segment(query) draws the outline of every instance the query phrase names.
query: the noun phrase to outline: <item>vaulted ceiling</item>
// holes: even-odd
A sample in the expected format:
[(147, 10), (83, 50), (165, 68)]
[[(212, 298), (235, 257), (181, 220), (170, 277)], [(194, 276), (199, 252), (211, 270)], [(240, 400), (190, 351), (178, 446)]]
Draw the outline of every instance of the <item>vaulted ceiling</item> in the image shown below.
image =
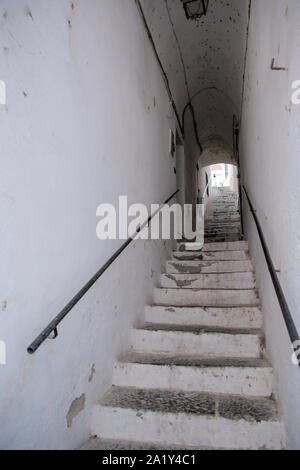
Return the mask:
[(187, 20), (181, 0), (141, 0), (141, 4), (161, 61), (168, 78), (170, 86), (180, 116), (186, 104), (191, 101), (194, 108), (198, 132), (201, 143), (204, 148), (217, 145), (232, 151), (232, 125), (233, 115), (240, 116), (243, 87), (243, 82), (249, 12), (249, 0), (210, 0), (207, 15), (198, 20)]

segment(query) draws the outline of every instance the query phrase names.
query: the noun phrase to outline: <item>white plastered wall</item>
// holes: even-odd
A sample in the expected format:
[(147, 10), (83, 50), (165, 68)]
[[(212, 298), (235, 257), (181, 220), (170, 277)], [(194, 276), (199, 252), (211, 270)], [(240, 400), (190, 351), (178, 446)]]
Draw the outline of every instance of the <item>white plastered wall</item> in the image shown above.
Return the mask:
[[(300, 222), (300, 187), (299, 183), (300, 165), (300, 106), (292, 104), (292, 81), (300, 79), (300, 4), (298, 0), (253, 0), (251, 14), (241, 137), (241, 161), (243, 182), (246, 186), (259, 219), (284, 292), (297, 327), (300, 332), (300, 240), (299, 236)], [(268, 354), (275, 369), (279, 402), (283, 419), (287, 427), (288, 447), (296, 449), (300, 449), (300, 375), (299, 368), (291, 363), (292, 350), (287, 332), (262, 251), (253, 220), (245, 202), (244, 204), (246, 235), (249, 240), (251, 254), (256, 270), (265, 320), (266, 342)], [(285, 71), (271, 71), (271, 59), (275, 58), (275, 66), (289, 69)]]
[[(1, 163), (0, 209), (1, 213), (0, 314), (0, 340), (5, 340), (7, 351), (7, 364), (0, 367), (0, 448), (5, 449), (73, 449), (88, 438), (91, 407), (110, 385), (113, 361), (117, 355), (127, 349), (130, 327), (142, 317), (144, 305), (152, 299), (152, 289), (171, 247), (165, 242), (136, 242), (128, 248), (59, 326), (57, 340), (47, 340), (33, 356), (27, 355), (26, 348), (35, 337), (124, 241), (100, 242), (96, 237), (96, 207), (103, 202), (117, 204), (119, 195), (128, 195), (128, 202), (161, 203), (176, 190), (174, 163), (169, 154), (169, 127), (175, 132), (175, 122), (163, 79), (135, 3), (131, 0), (53, 0), (49, 1), (31, 0), (2, 0), (0, 6), (0, 27), (1, 49), (0, 79), (5, 81), (7, 89), (7, 104), (0, 107)], [(66, 418), (72, 402), (73, 408), (69, 417), (70, 428)], [(84, 405), (84, 409), (77, 414), (76, 405)]]

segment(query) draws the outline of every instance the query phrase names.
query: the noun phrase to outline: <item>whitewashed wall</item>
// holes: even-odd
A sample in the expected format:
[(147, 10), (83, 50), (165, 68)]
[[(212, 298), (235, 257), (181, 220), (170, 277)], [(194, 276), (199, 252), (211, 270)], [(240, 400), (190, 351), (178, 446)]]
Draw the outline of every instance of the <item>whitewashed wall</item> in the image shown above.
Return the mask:
[[(300, 222), (300, 186), (299, 182), (300, 166), (300, 106), (291, 104), (292, 82), (300, 79), (300, 4), (298, 0), (253, 0), (251, 18), (247, 64), (241, 142), (241, 160), (243, 177), (264, 232), (276, 269), (280, 270), (279, 278), (299, 332), (300, 330), (300, 240), (299, 236)], [(292, 351), (286, 329), (251, 216), (245, 204), (244, 210), (247, 236), (250, 242), (250, 249), (256, 270), (265, 319), (267, 349), (275, 369), (282, 414), (286, 423), (290, 448), (300, 448), (300, 372), (297, 366), (292, 365), (291, 358)], [(275, 57), (275, 66), (289, 69), (286, 71), (270, 71), (271, 59)]]
[[(0, 4), (0, 78), (7, 84), (7, 105), (0, 107), (1, 165), (0, 204), (1, 218), (0, 241), (0, 340), (5, 340), (7, 348), (7, 364), (0, 367), (0, 449), (74, 448), (88, 438), (90, 409), (93, 404), (110, 385), (113, 359), (128, 347), (129, 329), (142, 316), (145, 303), (151, 301), (152, 289), (170, 249), (166, 243), (137, 242), (127, 250), (77, 306), (59, 328), (57, 340), (47, 340), (33, 357), (25, 351), (32, 340), (123, 242), (117, 241), (99, 242), (96, 237), (96, 207), (102, 202), (117, 203), (118, 195), (128, 195), (129, 202), (161, 203), (177, 188), (173, 161), (168, 151), (169, 127), (176, 129), (164, 83), (134, 0), (25, 0), (2, 0)], [(66, 417), (73, 401), (80, 396), (85, 408), (73, 419), (71, 427), (67, 427)]]

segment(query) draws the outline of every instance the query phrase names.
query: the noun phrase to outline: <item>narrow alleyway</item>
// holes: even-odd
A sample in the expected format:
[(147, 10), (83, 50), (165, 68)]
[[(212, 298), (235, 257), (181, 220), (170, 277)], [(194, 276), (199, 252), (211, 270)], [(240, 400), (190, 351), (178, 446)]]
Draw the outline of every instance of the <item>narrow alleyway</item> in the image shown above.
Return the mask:
[[(218, 449), (300, 449), (300, 234), (300, 0), (0, 0), (0, 161), (0, 449), (44, 450), (167, 448)], [(182, 207), (195, 208), (197, 203), (205, 205), (205, 244), (198, 252), (184, 238), (171, 236), (136, 239), (131, 229), (138, 217), (137, 234), (150, 217), (152, 206), (169, 209), (176, 202)], [(97, 229), (100, 223), (113, 229), (100, 238)]]

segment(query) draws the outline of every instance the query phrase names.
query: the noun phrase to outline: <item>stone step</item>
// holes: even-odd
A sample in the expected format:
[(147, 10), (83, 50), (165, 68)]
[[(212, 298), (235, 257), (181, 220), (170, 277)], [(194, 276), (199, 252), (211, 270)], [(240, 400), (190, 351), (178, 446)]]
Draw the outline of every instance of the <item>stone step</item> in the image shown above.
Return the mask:
[(239, 214), (221, 214), (213, 215), (206, 213), (205, 218), (205, 222), (208, 223), (214, 224), (216, 225), (222, 221), (224, 221), (224, 223), (233, 224), (237, 224), (239, 223), (241, 219), (240, 220)]
[(156, 325), (151, 328), (150, 326), (142, 328), (133, 329), (131, 333), (131, 339), (132, 351), (141, 352), (145, 354), (150, 354), (154, 353), (189, 356), (194, 355), (209, 357), (226, 357), (249, 358), (257, 358), (261, 357), (262, 339), (260, 333), (252, 330), (247, 331), (231, 330), (221, 330), (221, 332), (214, 330), (208, 331), (190, 327), (182, 331), (183, 326), (177, 332), (173, 325)]
[(217, 212), (215, 211), (212, 213), (205, 212), (205, 223), (217, 224), (218, 223), (223, 220), (227, 223), (230, 223), (235, 224), (240, 222), (240, 217), (238, 213), (228, 212)]
[(192, 392), (171, 391), (152, 389), (113, 387), (93, 409), (91, 427), (92, 433), (106, 439), (151, 442), (155, 444), (167, 444), (183, 446), (205, 447), (217, 449), (282, 449), (285, 444), (283, 426), (279, 421), (275, 402), (271, 399)]
[(249, 359), (244, 360), (228, 359), (214, 359), (206, 360), (200, 357), (193, 356), (185, 358), (161, 355), (145, 355), (137, 353), (128, 353), (115, 364), (113, 376), (113, 385), (123, 387), (138, 387), (146, 389), (157, 388), (167, 390), (177, 390), (229, 394), (264, 397), (270, 397), (273, 392), (273, 371), (266, 361)]
[(240, 222), (240, 217), (232, 213), (226, 212), (228, 213), (216, 213), (210, 214), (206, 213), (205, 216), (205, 224), (211, 223), (214, 224), (220, 223), (223, 221), (226, 223), (236, 223)]
[(240, 220), (241, 219), (236, 219), (232, 220), (232, 218), (228, 218), (220, 217), (221, 218), (214, 217), (213, 220), (209, 218), (205, 218), (204, 227), (217, 227), (221, 226), (228, 227), (239, 227), (241, 223)]
[(224, 230), (226, 231), (219, 231), (217, 234), (215, 231), (209, 232), (209, 231), (204, 233), (205, 241), (206, 242), (208, 238), (217, 239), (224, 239), (224, 241), (240, 241), (240, 232), (231, 232)]
[(210, 201), (208, 205), (209, 208), (216, 208), (220, 210), (226, 210), (231, 209), (237, 211), (238, 211), (239, 208), (238, 201), (234, 199), (230, 199), (226, 200), (221, 199), (221, 200)]
[(225, 232), (232, 235), (233, 234), (239, 233), (240, 229), (241, 229), (240, 224), (230, 224), (225, 222), (221, 222), (218, 224), (206, 224), (204, 225), (204, 229), (205, 233), (225, 233)]
[(160, 287), (165, 288), (182, 288), (187, 289), (191, 288), (210, 289), (252, 289), (256, 287), (256, 285), (254, 273), (250, 272), (245, 272), (241, 273), (233, 273), (211, 274), (163, 274), (160, 278)]
[[(231, 209), (231, 214), (229, 214), (233, 216), (240, 220), (240, 214), (237, 209), (233, 209), (232, 211)], [(212, 217), (211, 218), (213, 219), (212, 215), (209, 210), (206, 213), (206, 218)], [(222, 216), (222, 211), (218, 209), (211, 207), (212, 211), (219, 212), (221, 213)], [(228, 212), (228, 210), (224, 212), (227, 214)], [(217, 216), (219, 216), (218, 213)]]
[(173, 252), (172, 257), (173, 260), (186, 261), (192, 260), (195, 261), (208, 261), (212, 260), (223, 261), (230, 261), (249, 260), (249, 253), (246, 251), (235, 251), (220, 251), (210, 252), (206, 251), (197, 253), (193, 252), (185, 251), (181, 251)]
[(229, 225), (221, 223), (217, 225), (205, 225), (205, 226), (204, 230), (205, 234), (217, 234), (222, 233), (220, 234), (235, 235), (239, 233), (240, 233), (240, 224), (236, 225)]
[(94, 451), (113, 450), (117, 451), (126, 450), (126, 451), (131, 450), (212, 450), (208, 448), (202, 448), (189, 446), (185, 446), (184, 449), (180, 446), (178, 446), (167, 444), (165, 446), (148, 442), (141, 442), (129, 441), (118, 439), (102, 439), (97, 436), (93, 436), (82, 446), (77, 450), (90, 451)]
[(209, 236), (224, 236), (228, 237), (231, 236), (235, 236), (240, 233), (240, 227), (233, 228), (223, 227), (220, 226), (219, 228), (213, 228), (205, 227), (205, 229), (204, 233), (206, 237)]
[(239, 225), (241, 220), (239, 216), (232, 213), (220, 213), (218, 214), (214, 213), (212, 214), (206, 213), (204, 218), (205, 222), (205, 226), (209, 224), (214, 225), (218, 225), (222, 223), (230, 225), (230, 224), (235, 225)]
[(153, 297), (154, 304), (158, 305), (177, 306), (204, 306), (208, 307), (247, 306), (259, 306), (260, 302), (257, 290), (253, 289), (194, 289), (166, 288), (168, 289), (160, 288), (154, 288)]
[(212, 199), (210, 201), (211, 204), (218, 204), (222, 206), (225, 206), (229, 204), (237, 204), (238, 200), (238, 198), (234, 196), (230, 195), (222, 195), (218, 197), (215, 197)]
[(225, 242), (232, 241), (230, 242), (238, 241), (242, 238), (241, 237), (240, 235), (237, 235), (232, 237), (226, 236), (209, 236), (204, 238), (205, 243), (218, 242), (216, 243)]
[(241, 224), (239, 223), (231, 223), (224, 221), (220, 221), (220, 222), (216, 224), (206, 223), (204, 225), (204, 231), (206, 232), (210, 232), (219, 231), (230, 234), (235, 234), (239, 229), (240, 231)]
[(205, 213), (205, 219), (209, 218), (213, 220), (218, 217), (223, 217), (221, 216), (230, 217), (234, 217), (238, 220), (240, 220), (241, 219), (240, 214), (236, 208), (228, 208), (225, 210), (220, 209), (215, 207), (210, 207)]
[(204, 237), (204, 242), (207, 243), (212, 243), (231, 242), (237, 242), (241, 240), (241, 235), (240, 233), (238, 234), (232, 234), (234, 235), (226, 234), (217, 234), (219, 235), (211, 234), (205, 234)]
[[(207, 252), (222, 251), (220, 252), (229, 251), (248, 251), (248, 242), (246, 241), (239, 241), (235, 242), (215, 243), (210, 243), (204, 244), (204, 245), (201, 249), (202, 252)], [(189, 246), (192, 244), (180, 242), (177, 245), (177, 250), (181, 252), (182, 251), (189, 251)]]
[(215, 229), (210, 230), (205, 228), (204, 232), (205, 236), (217, 236), (221, 237), (233, 238), (240, 234), (240, 227), (239, 227), (236, 229), (227, 229), (227, 227), (223, 227), (225, 228)]
[(253, 271), (253, 267), (250, 260), (243, 261), (167, 261), (166, 265), (166, 269), (167, 273), (172, 274), (198, 274), (221, 273), (228, 273)]
[(239, 219), (234, 221), (232, 220), (226, 219), (217, 219), (215, 218), (211, 219), (205, 218), (205, 227), (216, 227), (216, 228), (220, 226), (233, 227), (237, 227), (240, 225), (240, 221)]
[(263, 316), (261, 310), (256, 307), (249, 308), (245, 307), (240, 308), (236, 307), (222, 308), (182, 307), (152, 306), (145, 307), (145, 322), (169, 325), (209, 327), (214, 327), (238, 329), (260, 329), (263, 325)]
[(231, 208), (238, 213), (239, 207), (238, 201), (236, 200), (229, 200), (225, 202), (225, 203), (221, 201), (215, 201), (217, 202), (210, 201), (208, 205), (207, 203), (207, 207), (210, 209), (214, 208), (218, 208), (220, 210), (228, 210), (228, 208)]
[(240, 216), (240, 215), (236, 208), (229, 208), (227, 209), (223, 208), (217, 209), (219, 208), (212, 208), (211, 212), (210, 210), (209, 213), (210, 215), (214, 216), (227, 215), (225, 216), (232, 215), (236, 215)]

